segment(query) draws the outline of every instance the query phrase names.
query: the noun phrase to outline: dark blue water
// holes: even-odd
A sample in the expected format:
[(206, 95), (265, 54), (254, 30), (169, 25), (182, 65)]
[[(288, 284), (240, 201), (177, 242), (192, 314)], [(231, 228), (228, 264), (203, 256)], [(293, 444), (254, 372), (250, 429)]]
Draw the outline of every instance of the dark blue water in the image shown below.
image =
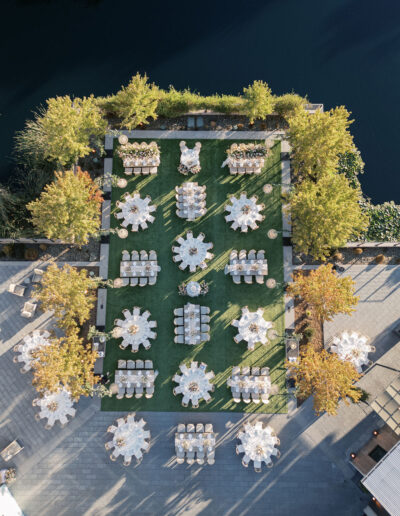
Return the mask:
[(72, 1), (24, 1), (2, 2), (1, 52), (2, 66), (0, 97), (0, 177), (3, 181), (11, 172), (12, 135), (30, 115), (30, 111), (48, 97), (63, 94), (87, 95), (91, 93), (102, 95), (114, 92), (137, 71), (148, 73), (153, 81), (166, 89), (170, 83), (179, 88), (189, 87), (204, 94), (217, 92), (236, 93), (255, 79), (266, 80), (277, 95), (294, 90), (315, 102), (323, 102), (327, 108), (342, 104), (351, 110), (356, 121), (352, 129), (366, 165), (366, 172), (362, 178), (363, 189), (376, 203), (391, 199), (400, 202), (400, 184), (397, 154), (400, 119), (400, 104), (398, 100), (400, 89), (400, 3), (395, 0), (315, 0), (191, 1), (179, 2), (124, 0)]

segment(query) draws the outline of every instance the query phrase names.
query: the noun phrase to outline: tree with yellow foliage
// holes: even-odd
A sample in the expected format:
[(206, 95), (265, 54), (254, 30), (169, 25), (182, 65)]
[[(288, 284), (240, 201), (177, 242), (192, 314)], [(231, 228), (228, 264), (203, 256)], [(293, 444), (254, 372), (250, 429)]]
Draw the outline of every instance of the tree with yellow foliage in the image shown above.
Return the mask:
[(51, 264), (43, 274), (41, 284), (37, 286), (34, 290), (33, 296), (41, 303), (43, 310), (52, 310), (60, 328), (63, 328), (67, 333), (72, 332), (72, 333), (90, 317), (90, 312), (94, 306), (96, 298), (95, 290), (98, 285), (98, 278), (91, 278), (85, 268), (80, 270), (67, 264), (60, 268), (55, 264)]
[(140, 124), (147, 124), (149, 118), (157, 119), (157, 115), (156, 111), (161, 95), (159, 88), (153, 83), (148, 83), (148, 78), (146, 74), (142, 77), (138, 72), (131, 80), (127, 86), (122, 86), (122, 89), (114, 96), (107, 100), (108, 109), (114, 112), (121, 120), (120, 125), (122, 128), (133, 129)]
[(368, 226), (368, 216), (363, 211), (360, 204), (362, 197), (361, 189), (351, 187), (347, 178), (342, 174), (331, 172), (323, 176), (316, 182), (310, 179), (306, 179), (295, 186), (289, 197), (288, 211), (292, 227), (292, 240), (297, 252), (309, 254), (315, 258), (325, 260), (332, 250), (344, 246), (350, 239), (354, 239), (365, 231)]
[(336, 354), (331, 354), (324, 350), (318, 352), (312, 346), (308, 345), (305, 351), (301, 352), (300, 359), (296, 362), (287, 362), (286, 365), (291, 375), (296, 381), (297, 392), (300, 398), (305, 399), (312, 395), (314, 396), (313, 406), (317, 416), (326, 411), (329, 415), (336, 415), (339, 402), (341, 399), (348, 405), (350, 403), (349, 399), (355, 402), (359, 402), (361, 395), (361, 391), (353, 384), (361, 378), (352, 363), (340, 360)]
[(268, 85), (268, 84), (262, 81), (255, 81), (246, 88), (243, 88), (243, 97), (245, 101), (244, 108), (245, 112), (249, 118), (250, 123), (254, 123), (255, 119), (265, 119), (267, 115), (273, 112), (274, 106), (274, 98)]
[(338, 165), (339, 155), (354, 149), (353, 138), (349, 131), (349, 127), (353, 121), (349, 119), (350, 114), (343, 105), (326, 112), (318, 110), (314, 113), (310, 113), (301, 107), (295, 110), (288, 118), (289, 124), (288, 137), (292, 150), (292, 163), (295, 173), (299, 176), (317, 179), (329, 171), (336, 169)]
[(93, 392), (95, 386), (99, 379), (94, 374), (94, 364), (98, 356), (97, 351), (92, 351), (90, 347), (84, 346), (83, 339), (78, 337), (77, 328), (66, 336), (59, 338), (52, 338), (48, 346), (43, 346), (33, 353), (32, 370), (33, 368), (33, 384), (39, 392), (47, 391), (55, 392), (61, 388), (64, 388), (70, 392), (73, 399), (77, 401), (81, 395), (87, 396)]
[(60, 239), (68, 243), (82, 245), (87, 243), (90, 235), (96, 234), (100, 227), (101, 204), (103, 200), (101, 191), (98, 186), (91, 178), (89, 174), (79, 169), (76, 171), (55, 172), (56, 180), (45, 187), (39, 198), (31, 202), (26, 206), (32, 215), (32, 222), (39, 232), (50, 239)]
[(322, 265), (315, 270), (311, 270), (309, 275), (297, 274), (293, 277), (294, 281), (287, 286), (287, 293), (292, 296), (298, 296), (304, 300), (314, 312), (321, 322), (327, 321), (331, 321), (334, 315), (341, 313), (350, 315), (354, 311), (360, 297), (354, 295), (355, 289), (355, 283), (350, 276), (339, 277), (337, 273), (332, 268), (332, 264)]

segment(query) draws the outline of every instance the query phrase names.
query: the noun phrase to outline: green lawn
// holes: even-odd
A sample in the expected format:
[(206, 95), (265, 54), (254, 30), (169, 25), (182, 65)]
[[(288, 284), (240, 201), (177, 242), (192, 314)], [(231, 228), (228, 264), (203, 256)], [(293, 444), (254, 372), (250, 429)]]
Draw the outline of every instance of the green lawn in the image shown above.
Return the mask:
[[(120, 349), (116, 340), (108, 341), (104, 370), (114, 373), (118, 359), (152, 359), (159, 374), (155, 386), (155, 393), (152, 399), (129, 399), (103, 398), (101, 409), (111, 411), (145, 410), (152, 411), (189, 411), (194, 409), (181, 407), (181, 396), (174, 397), (172, 377), (178, 370), (179, 364), (193, 360), (204, 361), (215, 373), (215, 391), (209, 404), (201, 401), (199, 411), (265, 412), (270, 413), (287, 412), (285, 387), (284, 346), (278, 339), (267, 346), (258, 345), (253, 352), (247, 350), (246, 343), (237, 344), (232, 340), (237, 330), (230, 326), (231, 321), (239, 316), (240, 308), (247, 304), (252, 311), (261, 306), (265, 308), (264, 318), (273, 322), (280, 336), (284, 330), (284, 305), (282, 288), (271, 290), (264, 285), (235, 285), (230, 277), (223, 273), (231, 249), (265, 249), (269, 267), (269, 276), (283, 283), (283, 256), (281, 233), (275, 241), (268, 240), (266, 234), (269, 228), (281, 229), (281, 204), (279, 187), (270, 195), (263, 195), (262, 184), (280, 182), (280, 142), (276, 143), (261, 175), (230, 176), (227, 168), (221, 168), (227, 149), (234, 141), (214, 140), (203, 140), (200, 157), (202, 169), (200, 173), (190, 177), (181, 175), (177, 170), (180, 154), (178, 140), (158, 140), (161, 151), (161, 163), (157, 176), (130, 177), (127, 189), (112, 188), (112, 212), (115, 212), (115, 203), (125, 191), (140, 190), (142, 196), (149, 194), (157, 208), (154, 222), (144, 231), (132, 233), (124, 240), (111, 234), (110, 248), (109, 279), (118, 277), (122, 250), (156, 250), (161, 268), (156, 285), (143, 287), (128, 287), (108, 290), (106, 330), (112, 330), (114, 318), (120, 317), (122, 309), (137, 305), (152, 312), (151, 319), (158, 322), (158, 335), (149, 352), (140, 347), (138, 353)], [(210, 284), (209, 294), (191, 300), (210, 307), (211, 341), (197, 346), (174, 344), (173, 309), (184, 305), (190, 298), (178, 296), (178, 284), (189, 279), (199, 280), (204, 279)], [(235, 404), (226, 383), (233, 365), (265, 365), (271, 367), (271, 381), (279, 386), (279, 393), (271, 397), (270, 404)], [(206, 241), (214, 242), (214, 259), (210, 261), (207, 269), (192, 274), (187, 271), (181, 271), (173, 261), (171, 248), (176, 238), (191, 228), (195, 235), (204, 231)], [(257, 195), (266, 206), (265, 213), (266, 217), (259, 229), (245, 234), (232, 230), (224, 218), (224, 204), (230, 194), (237, 194), (242, 191)], [(194, 222), (188, 222), (177, 217), (175, 211), (175, 186), (191, 179), (207, 187), (207, 214)], [(114, 174), (123, 175), (122, 162), (114, 152)], [(112, 227), (118, 227), (118, 221), (112, 216)]]

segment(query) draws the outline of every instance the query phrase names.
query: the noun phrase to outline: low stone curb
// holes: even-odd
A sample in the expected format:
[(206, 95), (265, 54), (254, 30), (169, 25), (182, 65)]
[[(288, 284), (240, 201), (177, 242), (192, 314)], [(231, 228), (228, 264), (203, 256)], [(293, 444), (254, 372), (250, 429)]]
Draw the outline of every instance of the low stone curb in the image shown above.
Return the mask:
[[(285, 133), (283, 130), (269, 131), (209, 131), (169, 130), (137, 130), (129, 131), (123, 130), (118, 133), (123, 134), (130, 138), (177, 139), (183, 138), (190, 139), (225, 139), (229, 140), (244, 139), (242, 140), (251, 139), (280, 139), (284, 137)], [(118, 136), (110, 135), (106, 135), (105, 140), (105, 151), (113, 149), (113, 140)]]

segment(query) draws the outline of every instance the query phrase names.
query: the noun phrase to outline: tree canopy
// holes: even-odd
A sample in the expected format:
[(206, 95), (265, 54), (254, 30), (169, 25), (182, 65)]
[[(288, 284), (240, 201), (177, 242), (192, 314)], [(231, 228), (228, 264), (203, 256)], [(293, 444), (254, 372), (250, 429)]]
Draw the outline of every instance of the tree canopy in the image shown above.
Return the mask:
[(16, 135), (16, 147), (19, 152), (30, 156), (35, 162), (45, 159), (63, 166), (74, 164), (78, 158), (83, 157), (92, 152), (93, 142), (99, 143), (99, 139), (105, 136), (107, 123), (103, 117), (94, 97), (75, 98), (67, 96), (51, 98), (46, 101), (47, 108), (39, 110), (33, 121), (27, 121), (24, 130)]
[(34, 359), (32, 363), (33, 375), (33, 384), (39, 392), (46, 391), (55, 392), (63, 387), (69, 391), (73, 399), (78, 400), (80, 396), (88, 396), (93, 390), (94, 385), (97, 383), (98, 379), (94, 374), (94, 364), (98, 354), (89, 347), (85, 347), (82, 339), (78, 337), (77, 331), (72, 331), (66, 336), (59, 338), (52, 338), (49, 345), (41, 347), (32, 354)]
[(307, 275), (299, 273), (295, 275), (293, 283), (290, 283), (287, 289), (288, 294), (294, 296), (300, 296), (314, 311), (317, 316), (322, 322), (332, 320), (333, 316), (339, 313), (350, 314), (354, 311), (354, 307), (358, 304), (359, 297), (354, 295), (355, 291), (355, 282), (348, 276), (340, 277), (332, 268), (332, 264), (325, 264), (312, 271)]
[(34, 297), (40, 301), (44, 310), (53, 310), (55, 317), (58, 321), (59, 326), (67, 332), (74, 332), (78, 326), (82, 324), (89, 319), (91, 310), (94, 306), (96, 298), (95, 291), (98, 285), (98, 279), (89, 277), (86, 269), (79, 270), (75, 267), (65, 264), (61, 269), (52, 263), (46, 270), (43, 275), (41, 285), (35, 288)]
[(246, 88), (243, 88), (245, 103), (245, 111), (251, 123), (252, 123), (257, 119), (265, 119), (267, 115), (273, 112), (274, 106), (274, 99), (268, 84), (262, 81), (255, 81)]
[(318, 352), (312, 346), (308, 345), (305, 350), (301, 352), (300, 359), (296, 362), (289, 362), (286, 364), (291, 374), (296, 380), (296, 385), (299, 397), (304, 399), (312, 395), (314, 396), (313, 405), (317, 416), (326, 411), (329, 415), (336, 415), (338, 406), (340, 400), (344, 400), (346, 404), (350, 404), (348, 397), (354, 402), (358, 402), (361, 396), (361, 391), (353, 384), (359, 380), (360, 376), (351, 362), (342, 361), (335, 353), (330, 354), (325, 350)]
[(40, 197), (34, 201), (30, 202), (27, 206), (32, 215), (32, 222), (39, 232), (50, 239), (60, 239), (66, 242), (81, 245), (86, 244), (91, 234), (97, 233), (100, 227), (101, 204), (103, 200), (101, 192), (96, 183), (92, 181), (89, 174), (78, 169), (77, 173), (69, 171), (55, 173), (56, 180), (45, 187)]
[(349, 118), (350, 114), (343, 105), (326, 112), (318, 111), (311, 113), (301, 108), (294, 110), (289, 119), (288, 137), (292, 150), (292, 163), (295, 173), (304, 177), (309, 176), (315, 179), (320, 177), (330, 171), (335, 170), (338, 165), (339, 155), (351, 151), (354, 147), (353, 138), (349, 131), (349, 127), (352, 122)]
[(159, 88), (153, 83), (148, 83), (148, 79), (147, 75), (141, 76), (138, 72), (131, 80), (127, 86), (123, 86), (111, 100), (112, 109), (119, 118), (121, 118), (120, 126), (129, 129), (133, 129), (140, 124), (147, 124), (149, 118), (157, 119), (156, 109), (161, 95)]
[(316, 259), (326, 259), (332, 250), (345, 245), (350, 238), (356, 238), (368, 227), (368, 217), (363, 211), (360, 205), (362, 195), (360, 189), (352, 188), (344, 175), (335, 173), (328, 173), (320, 178), (317, 182), (307, 179), (297, 185), (290, 195), (290, 214), (293, 234), (292, 238), (296, 251), (312, 255)]

